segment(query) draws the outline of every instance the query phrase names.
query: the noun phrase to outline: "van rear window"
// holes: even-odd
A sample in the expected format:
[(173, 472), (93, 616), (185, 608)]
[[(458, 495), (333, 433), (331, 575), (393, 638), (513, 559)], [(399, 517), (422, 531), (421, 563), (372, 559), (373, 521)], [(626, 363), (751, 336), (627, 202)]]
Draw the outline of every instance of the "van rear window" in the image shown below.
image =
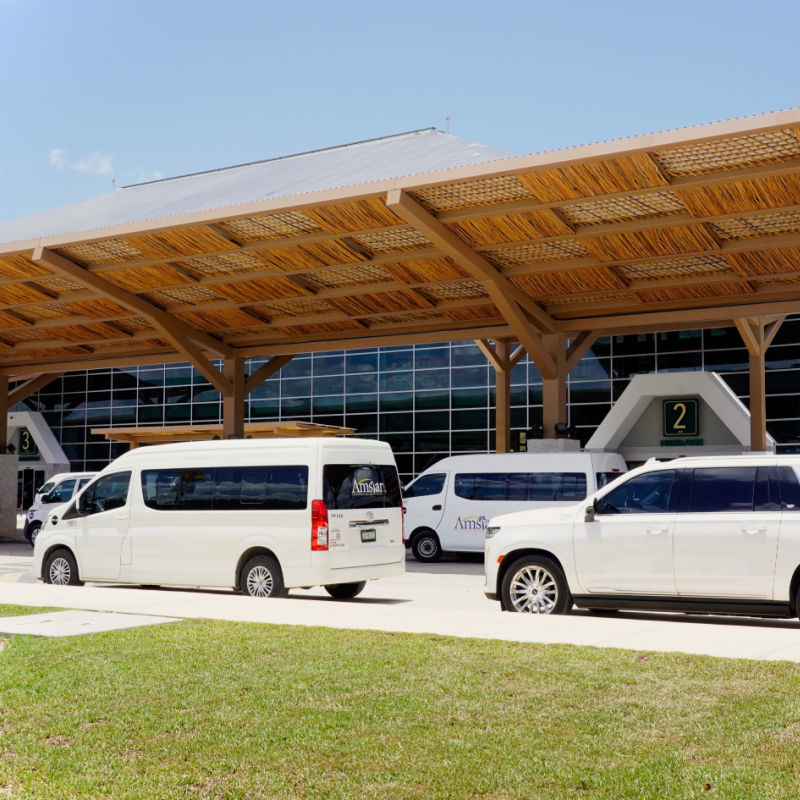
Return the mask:
[(150, 508), (161, 510), (244, 510), (248, 509), (287, 510), (305, 509), (307, 505), (308, 466), (268, 466), (143, 470), (141, 478), (144, 502)]
[(466, 473), (456, 474), (454, 488), (456, 496), (466, 499), (484, 501), (578, 501), (584, 499), (587, 493), (586, 473), (576, 472), (539, 472), (535, 473)]
[(396, 467), (389, 465), (346, 465), (336, 464), (323, 466), (323, 489), (325, 504), (330, 509), (351, 509), (401, 507), (400, 485)]

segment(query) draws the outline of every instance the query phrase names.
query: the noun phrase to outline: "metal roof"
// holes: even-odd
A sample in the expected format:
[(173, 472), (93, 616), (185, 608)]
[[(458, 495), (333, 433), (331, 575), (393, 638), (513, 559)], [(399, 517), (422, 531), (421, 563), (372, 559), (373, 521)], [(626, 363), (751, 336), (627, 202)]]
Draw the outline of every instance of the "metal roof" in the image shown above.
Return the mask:
[(431, 130), (124, 189), (113, 194), (2, 226), (0, 250), (0, 374), (15, 376), (89, 367), (240, 356), (245, 358), (415, 342), (506, 338), (519, 340), (546, 376), (559, 373), (551, 341), (607, 333), (738, 325), (750, 349), (760, 349), (749, 320), (800, 312), (800, 109), (528, 156), (498, 158), (500, 153)]
[(509, 154), (429, 128), (335, 147), (130, 186), (84, 201), (8, 222), (0, 223), (0, 244), (94, 230), (195, 212), (225, 209), (241, 204), (302, 195), (307, 193), (434, 171), (506, 158)]

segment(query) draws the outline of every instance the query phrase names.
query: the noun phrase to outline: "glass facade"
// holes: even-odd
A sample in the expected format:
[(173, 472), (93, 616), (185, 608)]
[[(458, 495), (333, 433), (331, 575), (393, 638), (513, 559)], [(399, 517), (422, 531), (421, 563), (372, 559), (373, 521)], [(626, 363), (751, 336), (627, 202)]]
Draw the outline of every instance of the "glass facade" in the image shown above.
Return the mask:
[[(441, 457), (456, 453), (493, 451), (495, 372), (473, 342), (298, 355), (277, 374), (259, 386), (246, 400), (246, 421), (296, 419), (355, 428), (357, 435), (381, 439), (392, 445), (404, 482)], [(187, 364), (69, 373), (25, 400), (24, 407), (43, 413), (75, 470), (97, 470), (127, 449), (127, 444), (113, 443), (89, 432), (91, 428), (221, 422), (221, 400), (217, 391)], [(568, 377), (568, 419), (585, 443), (634, 375), (640, 373), (697, 370), (716, 370), (744, 402), (748, 402), (748, 354), (736, 329), (720, 329), (606, 337), (598, 340)], [(767, 355), (767, 430), (780, 444), (800, 445), (800, 317), (785, 321)], [(511, 431), (526, 431), (541, 421), (541, 374), (527, 356), (514, 369), (511, 376)], [(247, 371), (255, 370), (264, 360), (253, 359)]]

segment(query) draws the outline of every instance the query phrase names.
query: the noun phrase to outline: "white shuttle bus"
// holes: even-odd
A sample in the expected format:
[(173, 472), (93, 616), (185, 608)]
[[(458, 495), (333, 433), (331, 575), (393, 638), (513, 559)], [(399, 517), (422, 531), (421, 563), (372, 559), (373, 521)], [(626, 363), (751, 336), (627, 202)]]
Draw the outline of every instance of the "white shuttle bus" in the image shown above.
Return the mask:
[(396, 463), (388, 443), (354, 438), (299, 438), (279, 440), (241, 440), (190, 442), (137, 448), (123, 455), (106, 467), (75, 499), (51, 512), (34, 545), (34, 573), (47, 583), (74, 584), (90, 581), (195, 587), (229, 587), (259, 597), (283, 596), (289, 588), (322, 585), (334, 598), (347, 599), (359, 594), (368, 580), (404, 573), (403, 511)]
[(444, 551), (483, 553), (486, 527), (490, 518), (501, 514), (544, 507), (569, 505), (580, 501), (626, 471), (625, 460), (617, 453), (575, 451), (464, 455), (444, 458), (424, 471), (404, 490), (406, 542), (417, 560), (427, 562), (439, 560)]

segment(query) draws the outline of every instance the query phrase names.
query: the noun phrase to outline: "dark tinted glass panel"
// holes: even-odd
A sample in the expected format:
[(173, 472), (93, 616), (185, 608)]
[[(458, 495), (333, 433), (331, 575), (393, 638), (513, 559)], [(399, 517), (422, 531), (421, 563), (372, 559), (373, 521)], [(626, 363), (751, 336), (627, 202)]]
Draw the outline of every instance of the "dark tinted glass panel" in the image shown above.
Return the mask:
[[(450, 427), (450, 413), (447, 411), (435, 411), (431, 412), (417, 412), (415, 419), (416, 429), (421, 431), (428, 430), (448, 430)], [(461, 412), (465, 414), (471, 412)]]
[(376, 373), (365, 373), (361, 374), (351, 374), (346, 376), (346, 393), (373, 393), (377, 392), (378, 386), (378, 379)]
[(303, 397), (310, 396), (311, 392), (311, 383), (310, 379), (304, 378), (283, 380), (281, 384), (281, 392), (283, 397)]
[(729, 349), (742, 347), (742, 339), (737, 329), (733, 328), (716, 328), (703, 331), (703, 343), (706, 350), (713, 349)]
[(688, 330), (686, 331), (662, 332), (657, 334), (656, 339), (658, 352), (663, 353), (672, 351), (693, 350), (700, 350), (702, 342), (701, 330)]
[(409, 392), (407, 393), (399, 393), (381, 394), (379, 397), (381, 411), (404, 411), (413, 409), (413, 394)]
[(451, 393), (451, 403), (453, 408), (469, 408), (482, 406), (486, 406), (488, 397), (486, 388), (474, 388), (470, 389), (454, 389)]
[(381, 432), (401, 432), (413, 430), (414, 422), (414, 416), (410, 413), (381, 413), (379, 422)]
[[(578, 380), (601, 380), (609, 377), (611, 373), (611, 359), (607, 358), (599, 358), (592, 356), (584, 356), (570, 374), (573, 379)], [(530, 374), (531, 383), (534, 383), (532, 370)], [(539, 375), (536, 382), (541, 382), (541, 378)]]
[(467, 345), (469, 346), (454, 347), (452, 351), (452, 364), (454, 367), (459, 366), (484, 366), (486, 363), (486, 358), (476, 345)]
[(280, 382), (276, 379), (270, 379), (260, 384), (250, 395), (251, 399), (277, 399), (280, 394)]
[(362, 413), (377, 412), (378, 408), (378, 398), (377, 394), (364, 394), (360, 395), (348, 395), (345, 399), (345, 409), (347, 413)]
[(577, 501), (586, 497), (586, 476), (582, 473), (476, 473), (470, 474), (465, 473), (455, 475), (455, 495), (466, 499), (489, 501)]
[(749, 365), (748, 353), (746, 349), (743, 348), (734, 350), (705, 351), (704, 358), (704, 369), (711, 371), (725, 372), (747, 370)]
[(282, 378), (298, 378), (309, 377), (311, 374), (311, 359), (307, 358), (294, 358), (279, 371)]
[(407, 498), (434, 495), (438, 495), (443, 491), (446, 473), (436, 473), (422, 476), (404, 491), (404, 496)]
[(173, 422), (177, 421), (186, 422), (190, 421), (191, 417), (191, 405), (186, 405), (170, 404), (166, 406), (165, 412), (166, 420)]
[(795, 345), (800, 339), (800, 319), (795, 318), (784, 321), (779, 328), (773, 341), (773, 345), (779, 345), (786, 344)]
[(644, 352), (654, 352), (655, 348), (654, 335), (647, 333), (641, 334), (622, 336), (616, 336), (612, 337), (612, 342), (613, 354), (616, 356), (622, 356), (632, 354), (638, 354)]
[(418, 369), (437, 368), (445, 368), (450, 366), (450, 351), (448, 346), (436, 347), (417, 348), (415, 352), (416, 366)]
[(637, 374), (647, 374), (655, 371), (655, 354), (640, 354), (621, 358), (614, 358), (613, 365), (614, 378), (630, 378)]
[(413, 436), (410, 434), (385, 434), (380, 437), (381, 441), (384, 441), (389, 444), (395, 454), (400, 453), (411, 453), (413, 450)]
[(372, 433), (377, 433), (378, 427), (378, 414), (354, 414), (348, 413), (345, 420), (341, 420), (335, 423), (329, 418), (320, 418), (318, 421), (330, 424), (344, 425), (355, 428), (357, 433), (361, 434)]
[(219, 402), (213, 403), (197, 403), (192, 406), (192, 417), (194, 421), (206, 422), (210, 422), (219, 420), (221, 410)]
[(287, 398), (281, 400), (281, 414), (288, 416), (306, 416), (310, 415), (311, 407), (310, 397)]
[(796, 344), (790, 346), (770, 347), (767, 353), (767, 357), (765, 367), (767, 370), (788, 369), (793, 369), (800, 365), (800, 355), (798, 355), (798, 349)]
[(447, 451), (450, 447), (450, 433), (446, 431), (441, 432), (435, 432), (417, 433), (414, 438), (415, 444), (415, 448), (418, 452), (431, 451)]
[(344, 400), (343, 396), (315, 396), (312, 401), (313, 414), (318, 415), (331, 414), (342, 411)]
[(797, 471), (793, 468), (789, 466), (778, 466), (778, 472), (780, 487), (780, 498), (782, 509), (789, 511), (800, 511), (800, 481)]
[(535, 473), (530, 476), (528, 495), (528, 500), (537, 501), (578, 501), (584, 499), (587, 493), (586, 475), (582, 473)]
[(476, 386), (479, 387), (488, 385), (488, 368), (484, 366), (476, 366), (474, 367), (469, 367), (453, 369), (451, 373), (452, 386), (455, 388)]
[(471, 500), (499, 501), (505, 499), (505, 489), (506, 477), (505, 473), (463, 473), (455, 475), (454, 488), (456, 496)]
[(696, 469), (693, 472), (693, 479), (690, 506), (690, 511), (699, 512), (753, 511), (754, 490), (756, 467), (717, 467)]
[(409, 370), (413, 368), (413, 350), (406, 350), (404, 351), (395, 351), (381, 352), (380, 357), (380, 367), (381, 371)]
[(350, 509), (396, 507), (401, 506), (401, 495), (398, 475), (394, 466), (386, 465), (337, 465), (323, 466), (323, 492), (325, 503), (329, 509)]
[(570, 412), (570, 424), (578, 426), (596, 426), (600, 424), (606, 416), (610, 410), (612, 404), (607, 404), (585, 405), (576, 405), (571, 407)]
[(489, 446), (487, 443), (487, 432), (485, 431), (454, 431), (451, 435), (451, 445), (453, 452), (486, 452)]
[(400, 372), (398, 373), (383, 373), (380, 375), (379, 384), (381, 392), (390, 391), (404, 391), (413, 389), (413, 372)]
[(611, 381), (600, 381), (574, 382), (568, 386), (569, 400), (572, 403), (609, 402), (611, 395)]
[(416, 395), (416, 408), (421, 410), (426, 409), (445, 409), (449, 407), (450, 396), (448, 391), (444, 390), (435, 390), (433, 391), (418, 392)]
[(314, 357), (313, 362), (313, 369), (314, 375), (327, 375), (340, 374), (344, 372), (344, 355), (324, 357)]
[(344, 377), (340, 375), (335, 376), (328, 376), (314, 379), (313, 384), (313, 390), (315, 395), (321, 395), (342, 394), (344, 391)]
[(768, 396), (766, 399), (766, 409), (767, 417), (772, 419), (781, 418), (800, 417), (800, 396), (795, 395), (784, 395)]
[(483, 409), (475, 410), (458, 410), (453, 412), (452, 417), (452, 428), (456, 430), (475, 429), (486, 428), (487, 424), (487, 411)]
[(250, 405), (250, 413), (252, 418), (273, 419), (277, 417), (279, 412), (279, 403), (277, 399), (272, 400), (251, 400)]
[(687, 352), (658, 354), (656, 361), (658, 371), (662, 372), (671, 371), (679, 371), (700, 370), (702, 367), (702, 354), (698, 351), (693, 352)]
[(675, 475), (675, 470), (664, 470), (644, 474), (633, 477), (603, 496), (599, 512), (603, 514), (628, 513), (665, 513), (669, 511)]
[(378, 360), (376, 352), (371, 353), (351, 354), (346, 354), (346, 372), (351, 373), (373, 372), (377, 370)]
[(441, 369), (439, 370), (423, 370), (415, 373), (415, 388), (418, 390), (433, 389), (450, 389), (450, 379), (449, 370)]

